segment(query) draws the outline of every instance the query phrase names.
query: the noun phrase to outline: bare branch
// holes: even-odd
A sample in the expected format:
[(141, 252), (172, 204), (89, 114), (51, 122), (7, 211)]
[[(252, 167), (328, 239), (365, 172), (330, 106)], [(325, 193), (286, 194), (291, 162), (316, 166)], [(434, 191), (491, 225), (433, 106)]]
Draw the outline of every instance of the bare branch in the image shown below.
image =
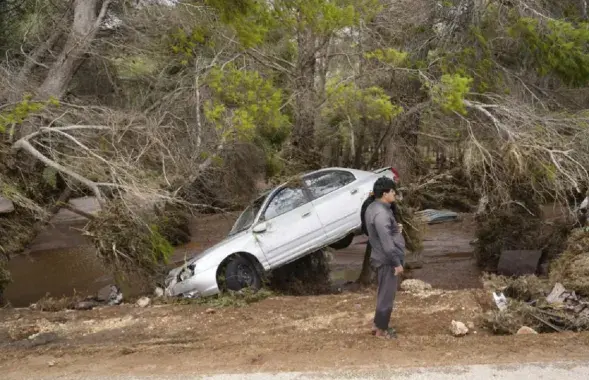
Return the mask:
[(23, 138), (15, 142), (13, 146), (14, 149), (23, 149), (34, 157), (48, 166), (76, 180), (91, 189), (100, 204), (104, 204), (105, 202), (104, 198), (99, 188), (96, 183), (74, 172), (54, 161), (48, 158), (31, 145), (27, 139)]

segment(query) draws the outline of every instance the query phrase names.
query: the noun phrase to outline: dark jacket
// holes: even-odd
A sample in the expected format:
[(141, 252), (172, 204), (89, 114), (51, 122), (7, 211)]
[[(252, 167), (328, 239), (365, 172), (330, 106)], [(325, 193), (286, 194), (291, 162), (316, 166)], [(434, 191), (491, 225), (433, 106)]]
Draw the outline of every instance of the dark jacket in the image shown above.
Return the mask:
[[(361, 228), (364, 235), (368, 236), (368, 232), (366, 226), (366, 221), (365, 214), (368, 207), (375, 200), (375, 196), (371, 195), (364, 201), (361, 207)], [(396, 221), (399, 222), (399, 214), (396, 203), (392, 203), (391, 205), (391, 209), (394, 215)]]
[(390, 206), (380, 201), (373, 201), (367, 208), (365, 214), (365, 222), (370, 244), (372, 249), (371, 254), (371, 263), (373, 267), (379, 267), (383, 265), (388, 265), (396, 267), (404, 264), (405, 252), (405, 241)]

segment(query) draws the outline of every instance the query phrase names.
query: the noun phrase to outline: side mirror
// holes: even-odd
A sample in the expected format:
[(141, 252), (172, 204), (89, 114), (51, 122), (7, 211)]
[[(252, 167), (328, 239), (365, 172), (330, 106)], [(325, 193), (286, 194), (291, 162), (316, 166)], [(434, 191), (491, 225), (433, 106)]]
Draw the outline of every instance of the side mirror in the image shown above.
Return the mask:
[(252, 233), (262, 233), (266, 231), (267, 230), (267, 226), (266, 222), (262, 222), (253, 227), (252, 231), (254, 232)]

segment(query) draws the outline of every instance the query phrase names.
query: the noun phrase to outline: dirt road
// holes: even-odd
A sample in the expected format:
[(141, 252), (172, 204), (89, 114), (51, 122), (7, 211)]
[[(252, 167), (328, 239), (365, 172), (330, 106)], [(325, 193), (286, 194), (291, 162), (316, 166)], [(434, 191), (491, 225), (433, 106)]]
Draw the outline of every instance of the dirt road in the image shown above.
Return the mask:
[[(210, 376), (184, 373), (175, 375), (136, 376), (132, 375), (112, 377), (108, 376), (73, 376), (59, 377), (63, 380), (75, 379), (80, 380), (140, 380), (144, 379), (171, 380), (206, 379), (211, 380), (240, 380), (244, 379), (255, 380), (337, 380), (341, 379), (354, 380), (402, 379), (407, 380), (465, 380), (469, 379), (490, 380), (499, 378), (503, 380), (537, 379), (550, 380), (585, 380), (589, 371), (589, 362), (564, 362), (564, 363), (504, 365), (497, 366), (485, 365), (471, 365), (465, 366), (414, 368), (409, 369), (387, 368), (356, 370), (301, 373), (300, 372), (223, 374)], [(42, 379), (53, 379), (49, 376)]]
[[(47, 376), (162, 375), (293, 371), (317, 371), (333, 369), (355, 369), (367, 366), (388, 365), (399, 367), (412, 367), (477, 363), (481, 364), (514, 363), (561, 360), (581, 360), (589, 357), (589, 334), (558, 334), (530, 336), (492, 336), (478, 324), (476, 317), (483, 308), (490, 307), (487, 294), (481, 290), (438, 291), (415, 295), (404, 293), (400, 295), (393, 321), (401, 337), (396, 341), (380, 341), (369, 334), (373, 307), (374, 289), (360, 292), (314, 297), (274, 297), (245, 307), (210, 309), (204, 305), (166, 305), (141, 308), (129, 305), (86, 311), (48, 313), (26, 310), (3, 310), (0, 315), (0, 371), (3, 379), (37, 378)], [(459, 339), (451, 336), (448, 329), (453, 319), (467, 322), (472, 321), (477, 325), (470, 335)]]

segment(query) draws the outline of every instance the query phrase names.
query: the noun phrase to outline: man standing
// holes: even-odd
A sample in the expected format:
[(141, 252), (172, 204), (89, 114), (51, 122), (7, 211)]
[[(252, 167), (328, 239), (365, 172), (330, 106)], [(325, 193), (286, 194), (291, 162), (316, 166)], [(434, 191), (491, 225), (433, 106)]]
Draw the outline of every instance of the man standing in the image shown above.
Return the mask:
[(375, 336), (391, 339), (396, 337), (395, 329), (389, 328), (389, 324), (397, 288), (398, 277), (403, 271), (405, 243), (402, 233), (401, 227), (396, 221), (391, 208), (392, 203), (396, 201), (396, 186), (394, 181), (386, 177), (382, 177), (375, 182), (373, 192), (375, 199), (367, 208), (365, 214), (365, 223), (369, 238), (369, 243), (372, 249), (370, 260), (372, 266), (377, 273), (378, 281), (377, 301), (374, 322), (376, 328)]

